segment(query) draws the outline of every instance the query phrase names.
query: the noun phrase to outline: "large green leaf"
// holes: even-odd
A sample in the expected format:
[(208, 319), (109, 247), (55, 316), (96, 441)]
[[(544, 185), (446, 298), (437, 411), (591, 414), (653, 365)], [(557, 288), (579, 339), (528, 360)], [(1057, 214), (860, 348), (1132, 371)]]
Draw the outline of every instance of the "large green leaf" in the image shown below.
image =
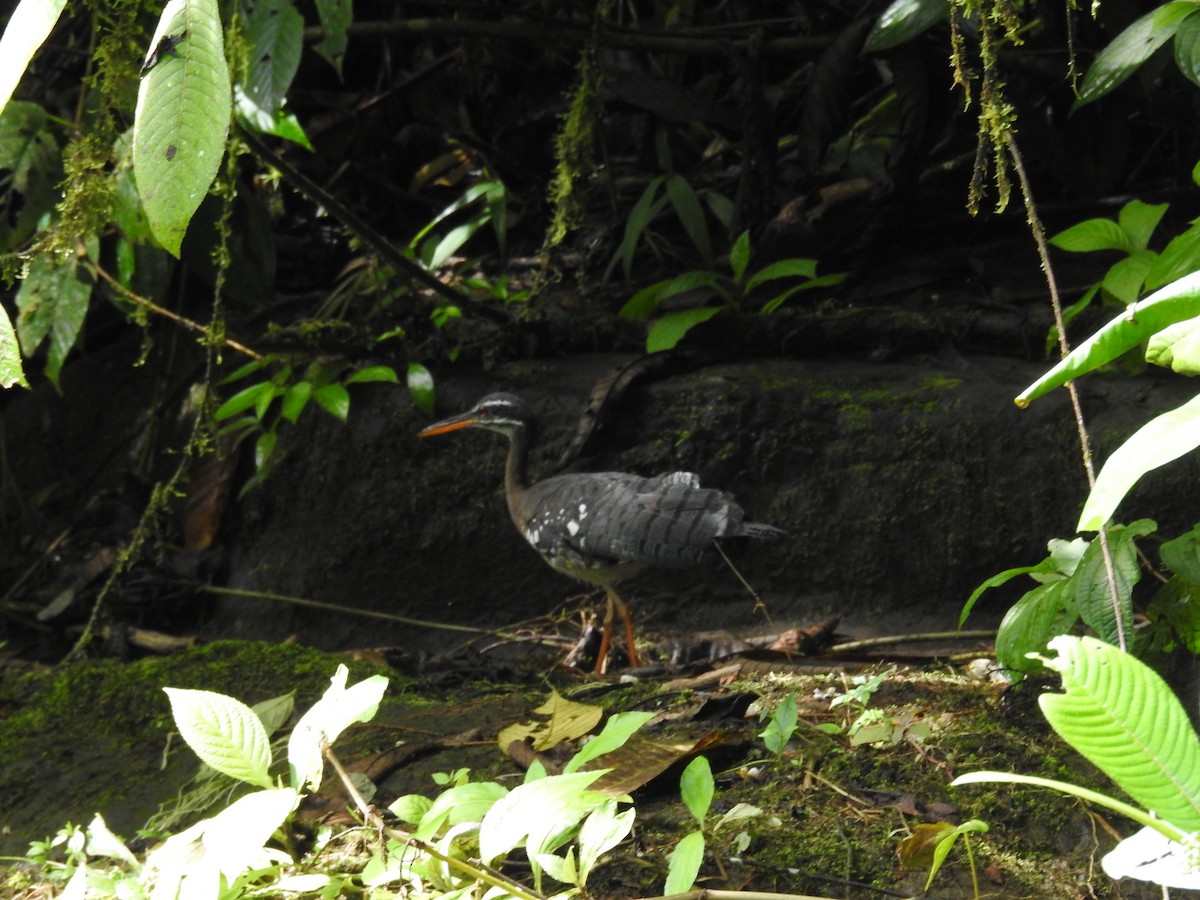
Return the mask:
[(1108, 218), (1093, 218), (1075, 224), (1048, 239), (1051, 244), (1061, 249), (1071, 252), (1089, 252), (1103, 250), (1116, 250), (1127, 253), (1134, 250), (1130, 236), (1119, 224)]
[(1069, 629), (1077, 616), (1073, 608), (1073, 581), (1059, 581), (1038, 586), (1027, 593), (1008, 610), (998, 630), (995, 646), (996, 658), (1004, 668), (1020, 672), (1037, 672), (1041, 664), (1028, 658), (1027, 654), (1042, 652), (1049, 640)]
[(1112, 516), (1121, 501), (1137, 481), (1146, 473), (1176, 459), (1200, 446), (1200, 395), (1181, 406), (1158, 416), (1144, 425), (1112, 454), (1105, 463), (1085, 503), (1077, 526), (1079, 531), (1095, 531)]
[(1196, 0), (1172, 0), (1136, 20), (1098, 54), (1083, 79), (1077, 105), (1082, 105), (1100, 98), (1120, 85), (1160, 47), (1173, 37), (1186, 18), (1193, 14), (1200, 5)]
[[(93, 284), (92, 280), (75, 255), (60, 256), (43, 253), (35, 256), (16, 296), (16, 301), (20, 314), (17, 324), (17, 332), (25, 357), (32, 356), (44, 339), (49, 339), (45, 373), (57, 389), (62, 366), (82, 327), (89, 305)], [(92, 235), (83, 245), (84, 252), (94, 259), (98, 254), (98, 239)]]
[(165, 249), (178, 257), (185, 230), (216, 176), (224, 151), (232, 110), (230, 78), (223, 47), (223, 35), (217, 0), (168, 0), (152, 40), (151, 52), (158, 60), (144, 73), (139, 90), (134, 129), (134, 174), (152, 232)]
[(1186, 375), (1200, 375), (1200, 315), (1171, 325), (1151, 337), (1146, 347), (1145, 356), (1147, 362), (1169, 368), (1178, 373)]
[(864, 52), (876, 52), (886, 50), (908, 41), (949, 15), (949, 0), (893, 0), (876, 21), (865, 43)]
[(543, 778), (520, 785), (496, 802), (484, 817), (479, 830), (479, 854), (484, 863), (489, 863), (526, 841), (529, 854), (555, 850), (558, 837), (608, 800), (606, 795), (589, 790), (591, 784), (609, 770), (599, 769)]
[(1186, 18), (1175, 33), (1174, 50), (1175, 61), (1181, 73), (1195, 84), (1200, 85), (1200, 16), (1193, 15)]
[(184, 739), (200, 759), (216, 770), (229, 776), (263, 788), (271, 788), (274, 783), (268, 773), (271, 758), (269, 738), (260, 718), (243, 703), (225, 695), (208, 691), (167, 688), (163, 689), (168, 695), (176, 725)]
[(21, 358), (17, 338), (11, 322), (3, 307), (0, 307), (0, 388), (8, 388), (16, 384), (28, 388), (28, 383), (25, 377), (21, 362)]
[(242, 0), (245, 24), (245, 38), (250, 50), (250, 59), (244, 82), (234, 87), (238, 118), (255, 130), (293, 140), (311, 149), (306, 137), (293, 117), (283, 111), (284, 101), (299, 66), (302, 48), (304, 21), (291, 0)]
[(1061, 673), (1065, 694), (1043, 694), (1038, 701), (1047, 720), (1064, 739), (1100, 769), (1138, 803), (1186, 833), (1200, 830), (1200, 740), (1180, 703), (1161, 677), (1135, 657), (1093, 638), (1060, 636), (1050, 642), (1050, 648), (1059, 654), (1045, 664)]
[(1190, 531), (1162, 544), (1159, 548), (1159, 553), (1163, 563), (1170, 571), (1194, 585), (1200, 586), (1200, 526), (1196, 526)]
[(9, 19), (3, 35), (0, 39), (0, 113), (4, 110), (33, 56), (51, 32), (66, 4), (66, 0), (20, 0)]
[(1200, 272), (1194, 272), (1155, 292), (1145, 299), (1132, 304), (1077, 347), (1055, 366), (1021, 393), (1014, 401), (1022, 408), (1054, 388), (1110, 362), (1171, 324), (1200, 314)]
[(1146, 276), (1145, 287), (1149, 290), (1154, 290), (1175, 280), (1200, 269), (1200, 226), (1194, 221), (1189, 229), (1172, 238), (1157, 258)]
[[(1089, 544), (1080, 561), (1074, 576), (1076, 607), (1083, 621), (1108, 643), (1118, 644), (1117, 612), (1114, 608), (1101, 541), (1097, 538)], [(1132, 626), (1132, 589), (1140, 579), (1141, 573), (1133, 539), (1156, 531), (1156, 524), (1150, 520), (1141, 520), (1125, 527), (1111, 527), (1107, 534), (1123, 630), (1128, 634)]]
[(316, 0), (316, 6), (324, 33), (322, 39), (314, 46), (314, 50), (328, 61), (336, 70), (340, 79), (342, 72), (342, 66), (348, 41), (347, 30), (353, 19), (353, 9), (351, 0)]

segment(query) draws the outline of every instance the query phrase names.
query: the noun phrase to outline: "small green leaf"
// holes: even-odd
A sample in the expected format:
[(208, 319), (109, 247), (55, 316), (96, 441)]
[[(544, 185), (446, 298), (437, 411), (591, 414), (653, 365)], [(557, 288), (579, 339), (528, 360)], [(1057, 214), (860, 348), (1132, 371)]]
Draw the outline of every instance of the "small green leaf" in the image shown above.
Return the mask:
[(417, 363), (410, 363), (406, 373), (406, 379), (409, 392), (417, 408), (430, 415), (434, 413), (435, 395), (434, 380), (432, 374), (424, 365)]
[(169, 698), (175, 723), (181, 735), (198, 757), (214, 769), (233, 778), (264, 788), (274, 787), (274, 783), (268, 774), (271, 758), (269, 738), (258, 716), (243, 703), (221, 694), (207, 691), (169, 688), (163, 688)]
[(256, 468), (261, 470), (265, 467), (273, 452), (277, 441), (276, 431), (270, 430), (261, 433), (258, 437), (255, 443), (255, 464)]
[(610, 717), (599, 735), (591, 739), (566, 765), (563, 770), (564, 774), (575, 772), (583, 765), (598, 757), (611, 752), (623, 746), (633, 734), (654, 717), (654, 713), (642, 712), (621, 712)]
[(312, 393), (312, 399), (324, 410), (343, 422), (347, 421), (350, 405), (350, 397), (348, 391), (341, 384), (327, 384), (315, 389)]
[(1128, 492), (1143, 475), (1200, 447), (1200, 395), (1179, 407), (1158, 416), (1146, 423), (1112, 454), (1104, 464), (1086, 501), (1078, 523), (1078, 531), (1095, 531), (1110, 519)]
[(178, 39), (173, 47), (174, 55), (166, 54), (143, 75), (139, 89), (134, 128), (134, 174), (151, 229), (159, 243), (177, 258), (186, 229), (216, 176), (224, 151), (232, 113), (230, 77), (224, 54), (224, 40), (217, 0), (168, 0), (149, 48), (154, 51), (166, 41)]
[(746, 284), (745, 289), (747, 294), (763, 283), (784, 278), (792, 278), (809, 279), (815, 277), (817, 266), (817, 260), (804, 258), (791, 258), (778, 261), (766, 266), (752, 275)]
[(275, 361), (275, 357), (265, 356), (254, 360), (240, 367), (220, 380), (219, 384), (223, 385), (228, 384), (241, 379), (248, 375), (258, 371)]
[(10, 388), (15, 384), (25, 387), (29, 387), (23, 370), (17, 337), (6, 311), (0, 306), (0, 388)]
[(1028, 658), (1027, 654), (1043, 652), (1050, 639), (1065, 632), (1076, 621), (1077, 616), (1073, 609), (1074, 585), (1072, 581), (1060, 581), (1038, 586), (1027, 593), (1008, 610), (998, 630), (995, 646), (997, 660), (1006, 668), (1018, 672), (1034, 673), (1040, 670), (1042, 664)]
[[(34, 234), (39, 224), (52, 210), (61, 196), (58, 185), (62, 178), (62, 157), (45, 111), (35, 103), (11, 101), (0, 114), (0, 171), (7, 170), (5, 178), (0, 178), (0, 206), (4, 206), (4, 215), (0, 217), (0, 252), (15, 251)], [(2, 47), (13, 27), (14, 19), (0, 42)], [(7, 59), (0, 50), (0, 68)], [(29, 6), (32, 0), (24, 0), (22, 7)]]
[(266, 381), (252, 385), (240, 391), (220, 406), (214, 413), (214, 419), (219, 422), (232, 417), (246, 410), (257, 407), (263, 396), (274, 397), (276, 387), (272, 382)]
[(343, 62), (348, 41), (347, 30), (353, 19), (353, 10), (351, 0), (316, 0), (316, 5), (323, 32), (323, 38), (312, 48), (331, 64), (341, 79)]
[(718, 293), (725, 295), (716, 275), (710, 271), (692, 270), (671, 278), (650, 285), (634, 294), (623, 306), (619, 312), (622, 317), (637, 319), (649, 319), (662, 303), (668, 299), (707, 287)]
[(1112, 220), (1105, 218), (1093, 218), (1078, 223), (1049, 238), (1049, 242), (1060, 249), (1071, 252), (1090, 252), (1106, 250), (1114, 250), (1129, 253), (1135, 249), (1128, 233)]
[(373, 382), (383, 382), (398, 383), (398, 375), (392, 367), (380, 365), (362, 368), (356, 371), (345, 380), (345, 384)]
[(681, 796), (689, 811), (699, 824), (703, 826), (714, 795), (714, 781), (709, 762), (705, 756), (696, 756), (684, 770), (680, 779)]
[(423, 795), (413, 794), (407, 794), (400, 797), (388, 806), (388, 811), (404, 823), (415, 826), (429, 810), (432, 804), (431, 800)]
[(306, 380), (301, 380), (288, 387), (284, 394), (281, 403), (280, 416), (294, 425), (311, 398), (313, 387), (312, 383)]
[(648, 333), (646, 347), (648, 354), (674, 348), (693, 327), (706, 321), (722, 311), (723, 307), (700, 307), (667, 314), (654, 322)]
[(1126, 80), (1160, 47), (1173, 37), (1185, 19), (1197, 10), (1196, 0), (1171, 0), (1137, 19), (1097, 55), (1084, 77), (1076, 105), (1080, 106), (1094, 101), (1110, 92)]
[(672, 206), (689, 237), (707, 265), (712, 267), (713, 255), (708, 226), (700, 200), (692, 186), (680, 174), (674, 173), (667, 177), (665, 184), (666, 192)]
[(676, 846), (669, 858), (668, 874), (664, 888), (664, 894), (670, 896), (686, 893), (692, 889), (698, 876), (704, 855), (705, 843), (703, 834), (697, 831), (685, 835)]
[(1168, 203), (1151, 205), (1135, 199), (1125, 204), (1119, 212), (1118, 221), (1120, 226), (1129, 236), (1134, 250), (1146, 250), (1151, 237), (1169, 206)]
[(890, 49), (908, 41), (925, 31), (933, 25), (947, 18), (949, 14), (949, 0), (893, 0), (876, 21), (864, 45), (863, 52), (878, 52)]
[(495, 782), (472, 782), (453, 786), (438, 796), (420, 818), (415, 834), (418, 838), (426, 840), (433, 838), (445, 828), (469, 822), (481, 822), (491, 808), (509, 792), (505, 787)]

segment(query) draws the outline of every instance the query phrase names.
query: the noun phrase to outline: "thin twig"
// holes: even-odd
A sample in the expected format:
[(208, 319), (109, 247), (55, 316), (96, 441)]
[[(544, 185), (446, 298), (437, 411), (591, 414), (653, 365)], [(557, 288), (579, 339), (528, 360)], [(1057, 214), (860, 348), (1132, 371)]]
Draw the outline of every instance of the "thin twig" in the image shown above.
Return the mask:
[[(1058, 336), (1060, 355), (1065, 358), (1070, 351), (1061, 303), (1052, 267), (1044, 228), (1037, 210), (1021, 154), (1011, 131), (1006, 131), (1004, 135), (1007, 149), (1020, 183), (1029, 225), (1035, 241), (1047, 283)], [(1098, 533), (1117, 630), (1118, 646), (1123, 650), (1127, 649), (1125, 626), (1117, 584), (1115, 569), (1106, 526), (1101, 524)], [(1077, 390), (1072, 380), (1065, 383), (1071, 402), (1085, 471), (1090, 489), (1094, 488), (1096, 479), (1090, 439)]]

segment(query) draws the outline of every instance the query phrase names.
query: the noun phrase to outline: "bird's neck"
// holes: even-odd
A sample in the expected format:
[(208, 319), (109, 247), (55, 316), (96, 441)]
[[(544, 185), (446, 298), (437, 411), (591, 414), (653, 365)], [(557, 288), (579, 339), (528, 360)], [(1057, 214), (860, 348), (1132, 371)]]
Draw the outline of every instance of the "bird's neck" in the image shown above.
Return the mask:
[[(505, 471), (505, 492), (510, 512), (514, 521), (518, 521), (519, 502), (529, 487), (527, 469), (530, 440), (530, 436), (526, 428), (511, 432)], [(523, 523), (517, 523), (523, 527)]]

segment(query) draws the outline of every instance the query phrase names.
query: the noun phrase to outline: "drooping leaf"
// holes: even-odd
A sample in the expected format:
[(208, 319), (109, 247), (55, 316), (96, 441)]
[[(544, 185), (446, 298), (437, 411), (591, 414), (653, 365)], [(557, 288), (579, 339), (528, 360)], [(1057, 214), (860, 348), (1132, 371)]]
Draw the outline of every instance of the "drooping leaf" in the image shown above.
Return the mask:
[(1193, 15), (1186, 18), (1181, 24), (1176, 32), (1173, 46), (1175, 61), (1181, 73), (1195, 84), (1200, 85), (1200, 16)]
[(691, 890), (696, 880), (703, 860), (705, 845), (704, 837), (701, 831), (695, 831), (684, 836), (676, 846), (669, 857), (668, 874), (664, 888), (664, 894), (668, 896), (685, 893)]
[(351, 0), (316, 0), (317, 10), (324, 33), (322, 39), (314, 46), (314, 50), (332, 65), (340, 78), (342, 74), (342, 67), (348, 41), (347, 30), (353, 19), (353, 9)]
[(708, 226), (700, 200), (694, 189), (681, 175), (674, 173), (666, 178), (665, 187), (670, 202), (689, 237), (707, 265), (711, 267), (713, 259), (712, 249)]
[(1200, 314), (1200, 272), (1194, 272), (1160, 289), (1144, 299), (1133, 304), (1076, 347), (1070, 354), (1022, 392), (1015, 401), (1021, 408), (1054, 388), (1112, 361), (1169, 325)]
[(186, 229), (216, 176), (224, 151), (232, 110), (230, 78), (224, 53), (223, 36), (217, 0), (168, 0), (150, 46), (178, 38), (171, 55), (166, 55), (144, 74), (139, 89), (134, 129), (134, 174), (150, 226), (158, 242), (177, 258)]
[(520, 785), (494, 804), (485, 816), (479, 830), (479, 855), (487, 864), (525, 842), (530, 854), (553, 851), (559, 834), (568, 831), (585, 816), (609, 799), (603, 794), (588, 790), (589, 786), (607, 770), (596, 770), (546, 777)]
[(864, 52), (878, 52), (890, 49), (912, 39), (949, 15), (949, 0), (893, 0), (876, 21), (865, 43)]
[(1158, 416), (1146, 423), (1113, 453), (1104, 464), (1085, 503), (1077, 526), (1079, 531), (1094, 531), (1111, 518), (1120, 503), (1136, 482), (1146, 473), (1178, 458), (1200, 446), (1200, 395), (1181, 406)]
[(1187, 230), (1173, 237), (1154, 262), (1146, 276), (1145, 284), (1146, 290), (1155, 290), (1184, 276), (1200, 269), (1200, 224), (1194, 222)]
[[(31, 356), (44, 339), (49, 339), (45, 373), (57, 389), (62, 367), (82, 328), (88, 309), (93, 286), (92, 278), (75, 255), (63, 256), (40, 254), (33, 259), (16, 297), (16, 303), (20, 313), (16, 327), (22, 350), (26, 357)], [(99, 251), (98, 237), (88, 236), (81, 248), (89, 258), (95, 258)]]
[(198, 757), (214, 769), (239, 780), (269, 789), (274, 784), (268, 773), (271, 760), (269, 738), (259, 717), (246, 705), (228, 696), (208, 691), (164, 688), (170, 700), (173, 717), (181, 735)]
[(1118, 215), (1118, 224), (1129, 236), (1134, 250), (1146, 250), (1151, 237), (1169, 206), (1168, 202), (1154, 205), (1135, 199), (1124, 204)]
[[(284, 101), (299, 65), (302, 47), (304, 21), (291, 0), (243, 0), (245, 37), (252, 53), (244, 84), (239, 84), (235, 93), (238, 114), (244, 122), (257, 131), (292, 138), (291, 133), (279, 135)], [(301, 130), (301, 143), (311, 148)]]
[(1042, 712), (1055, 731), (1124, 790), (1133, 800), (1185, 833), (1200, 830), (1200, 739), (1177, 698), (1160, 676), (1137, 658), (1095, 638), (1060, 636), (1049, 643), (1058, 656), (1045, 662), (1061, 674), (1065, 693), (1048, 693), (1038, 697)]
[[(1080, 561), (1074, 577), (1075, 593), (1075, 605), (1084, 623), (1094, 630), (1101, 639), (1114, 644), (1118, 644), (1118, 613), (1114, 606), (1101, 540), (1097, 539), (1089, 544)], [(1157, 526), (1151, 520), (1140, 520), (1125, 527), (1110, 527), (1107, 532), (1107, 541), (1111, 558), (1121, 625), (1125, 634), (1129, 634), (1132, 627), (1132, 590), (1142, 576), (1133, 539), (1155, 531)]]
[(979, 598), (989, 589), (1001, 586), (1013, 578), (1026, 574), (1052, 570), (1052, 560), (1048, 559), (1036, 565), (1011, 568), (990, 577), (976, 587), (965, 603), (960, 613), (958, 627), (962, 627)]
[(722, 311), (723, 307), (715, 306), (708, 306), (668, 313), (654, 322), (647, 335), (646, 348), (648, 354), (674, 348), (693, 327), (706, 321)]
[(34, 55), (53, 29), (66, 5), (66, 0), (20, 0), (10, 16), (0, 41), (0, 114), (2, 114)]
[(1131, 76), (1155, 51), (1173, 37), (1185, 19), (1196, 12), (1198, 5), (1194, 0), (1171, 0), (1137, 19), (1097, 55), (1084, 77), (1076, 105), (1080, 106), (1094, 101), (1112, 91)]
[(315, 389), (312, 394), (312, 399), (324, 410), (344, 422), (348, 419), (350, 404), (350, 398), (347, 389), (339, 384), (327, 384)]
[(1073, 583), (1068, 580), (1038, 586), (1027, 593), (1008, 610), (998, 630), (995, 646), (997, 660), (1006, 668), (1017, 672), (1032, 673), (1040, 670), (1042, 664), (1028, 658), (1026, 654), (1042, 652), (1050, 639), (1068, 629), (1078, 616), (1073, 609)]

